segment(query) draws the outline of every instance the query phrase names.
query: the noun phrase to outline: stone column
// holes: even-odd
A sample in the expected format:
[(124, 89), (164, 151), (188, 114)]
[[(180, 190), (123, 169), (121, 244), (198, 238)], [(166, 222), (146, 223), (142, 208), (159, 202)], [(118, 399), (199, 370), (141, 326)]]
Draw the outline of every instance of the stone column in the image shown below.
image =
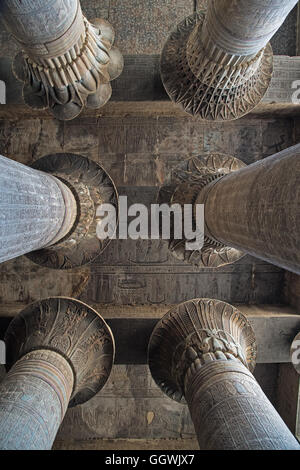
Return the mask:
[(267, 450), (300, 449), (299, 444), (262, 391), (251, 372), (255, 365), (256, 348), (254, 334), (248, 321), (239, 311), (230, 305), (221, 301), (206, 299), (195, 299), (179, 305), (168, 312), (158, 323), (151, 336), (148, 353), (151, 373), (158, 386), (171, 398), (180, 401), (185, 399), (189, 407), (201, 450)]
[(77, 205), (73, 193), (63, 182), (54, 176), (28, 167), (10, 159), (0, 156), (0, 202), (1, 206), (0, 229), (0, 263), (29, 252), (55, 244), (65, 237), (71, 230), (75, 222), (77, 214)]
[(113, 205), (118, 213), (118, 198), (116, 189), (113, 182), (103, 168), (99, 164), (79, 155), (63, 153), (46, 156), (34, 162), (31, 168), (0, 155), (0, 262), (4, 261), (26, 254), (33, 261), (42, 266), (59, 269), (68, 269), (84, 265), (96, 258), (108, 245), (110, 238), (99, 239), (97, 235), (97, 224), (102, 220), (96, 213), (99, 206), (106, 203)]
[(90, 108), (100, 108), (110, 99), (111, 91), (110, 81), (119, 76), (123, 68), (123, 58), (118, 49), (113, 46), (115, 34), (113, 29), (109, 23), (102, 19), (94, 19), (91, 23), (83, 16), (79, 0), (23, 0), (19, 2), (12, 0), (2, 0), (0, 7), (0, 12), (7, 29), (12, 35), (22, 50), (16, 57), (13, 64), (13, 70), (17, 78), (24, 82), (23, 95), (25, 102), (34, 109), (49, 109), (56, 118), (63, 120), (72, 119), (79, 115), (85, 105)]
[(217, 267), (235, 261), (245, 253), (249, 254), (296, 273), (300, 273), (300, 248), (299, 239), (300, 213), (299, 209), (300, 201), (299, 181), (300, 169), (300, 144), (285, 150), (247, 166), (236, 158), (219, 153), (202, 155), (186, 161), (180, 167), (175, 169), (172, 183), (161, 189), (161, 198), (164, 202), (186, 204), (204, 204), (205, 234), (205, 243), (203, 249), (195, 253), (185, 251), (183, 242), (171, 245), (171, 249), (180, 252), (181, 257), (201, 266)]
[(63, 298), (50, 298), (35, 303), (26, 308), (11, 322), (5, 337), (9, 372), (0, 384), (0, 450), (46, 450), (51, 448), (57, 432), (68, 407), (86, 402), (102, 388), (109, 376), (114, 358), (114, 341), (111, 331), (101, 316), (95, 311), (83, 303), (73, 299)]
[(299, 241), (300, 213), (299, 209), (300, 201), (299, 179), (300, 173), (300, 144), (283, 151), (217, 179), (205, 186), (198, 196), (196, 203), (204, 203), (205, 211), (205, 223), (208, 237), (221, 243), (238, 249), (288, 270), (300, 273), (300, 246)]
[(161, 71), (163, 83), (170, 98), (187, 112), (207, 120), (230, 120), (238, 118), (252, 110), (261, 100), (269, 85), (272, 73), (272, 49), (268, 42), (282, 24), (293, 7), (297, 4), (297, 0), (282, 1), (278, 0), (209, 0), (207, 10), (203, 1), (198, 12), (185, 19), (170, 36), (163, 50), (161, 60)]

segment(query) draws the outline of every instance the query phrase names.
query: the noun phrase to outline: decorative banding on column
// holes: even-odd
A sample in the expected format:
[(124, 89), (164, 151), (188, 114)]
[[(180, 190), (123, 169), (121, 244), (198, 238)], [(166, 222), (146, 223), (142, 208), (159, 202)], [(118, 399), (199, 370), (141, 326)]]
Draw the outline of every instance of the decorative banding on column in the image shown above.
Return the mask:
[(0, 450), (44, 449), (50, 449), (54, 441), (58, 428), (62, 421), (68, 406), (73, 387), (74, 377), (73, 371), (67, 360), (62, 356), (53, 351), (45, 350), (37, 350), (26, 354), (15, 363), (0, 385)]
[(65, 209), (64, 218), (60, 229), (56, 236), (45, 246), (49, 245), (50, 246), (55, 244), (62, 240), (66, 237), (73, 231), (76, 220), (78, 217), (78, 207), (75, 196), (72, 192), (69, 187), (60, 180), (53, 176), (47, 175), (54, 180), (60, 189), (63, 197), (64, 205)]
[(209, 0), (209, 7), (207, 11), (207, 18), (206, 22), (209, 35), (215, 46), (229, 54), (248, 57), (252, 55), (255, 56), (270, 40), (279, 28), (293, 7), (297, 4), (297, 0), (266, 0)]
[[(195, 204), (201, 190), (207, 186), (211, 182), (219, 180), (224, 175), (238, 170), (246, 166), (241, 160), (222, 153), (214, 152), (216, 153), (205, 154), (185, 160), (174, 168), (167, 178), (163, 186), (160, 187), (158, 198), (158, 203), (171, 205), (178, 203), (182, 206), (185, 204)], [(237, 261), (243, 257), (245, 253), (242, 251), (225, 245), (208, 236), (207, 227), (205, 227), (204, 241), (204, 245), (201, 250), (186, 250), (185, 246), (186, 240), (171, 239), (169, 243), (169, 249), (175, 257), (181, 260), (200, 267), (205, 267), (214, 268), (223, 266)]]
[[(79, 18), (80, 6), (77, 0), (49, 0), (46, 2), (43, 0), (21, 0), (23, 1), (2, 0), (0, 10), (3, 21), (9, 31), (22, 48), (27, 48), (31, 53), (43, 56), (47, 56), (49, 50), (53, 49), (52, 42), (61, 37), (70, 30), (74, 31), (75, 29), (73, 25), (77, 23)], [(67, 36), (64, 41), (66, 44)], [(79, 30), (78, 36), (81, 34)], [(74, 36), (74, 32), (71, 36)]]
[(278, 266), (296, 273), (300, 273), (300, 254), (299, 237), (300, 215), (299, 207), (300, 201), (299, 181), (300, 167), (300, 146), (299, 144), (257, 161), (234, 172), (229, 173), (212, 183), (208, 183), (199, 193), (196, 204), (205, 203), (205, 220), (207, 236), (219, 242), (233, 247), (251, 255)]
[(200, 250), (190, 251), (185, 248), (186, 240), (171, 240), (169, 248), (178, 258), (201, 267), (217, 267), (236, 261), (245, 253), (296, 273), (300, 273), (300, 260), (299, 237), (300, 214), (299, 210), (300, 196), (298, 181), (300, 168), (300, 143), (273, 155), (257, 161), (247, 166), (239, 160), (228, 155), (214, 153), (189, 159), (174, 169), (164, 186), (160, 188), (159, 201), (169, 204), (176, 203), (194, 205), (194, 217), (196, 213), (196, 205), (204, 204), (204, 247)]
[(156, 383), (169, 397), (178, 401), (186, 401), (189, 407), (201, 450), (227, 450), (300, 449), (299, 444), (262, 391), (252, 374), (255, 364), (256, 352), (255, 337), (251, 326), (245, 317), (236, 308), (222, 301), (207, 299), (194, 299), (183, 303), (172, 309), (160, 320), (154, 329), (149, 342), (148, 351), (148, 362), (152, 376)]
[(69, 153), (48, 155), (34, 162), (31, 168), (53, 175), (67, 185), (73, 193), (76, 199), (78, 207), (78, 216), (72, 232), (58, 243), (26, 254), (27, 257), (34, 262), (45, 267), (57, 269), (69, 269), (87, 264), (94, 260), (110, 244), (111, 238), (99, 239), (96, 232), (97, 225), (101, 218), (95, 215), (99, 205), (108, 203), (115, 207), (118, 216), (118, 195), (114, 183), (106, 171), (97, 163), (83, 156)]
[(9, 326), (5, 336), (5, 340), (7, 355), (7, 365), (8, 371), (21, 358), (35, 350), (44, 350), (53, 351), (61, 356), (67, 361), (74, 373), (74, 382), (69, 405), (74, 406), (86, 402), (102, 389), (108, 378), (114, 361), (115, 349), (114, 339), (111, 330), (99, 313), (81, 301), (64, 297), (54, 297), (35, 302), (28, 306), (13, 319)]
[(115, 350), (114, 339), (110, 329), (101, 316), (94, 310), (82, 302), (72, 299), (62, 297), (46, 299), (33, 303), (20, 313), (10, 324), (5, 336), (8, 373), (0, 385), (0, 450), (45, 450), (51, 448), (57, 432), (68, 407), (83, 403), (93, 397), (104, 385), (109, 377), (114, 359)]
[(18, 53), (13, 62), (13, 71), (16, 77), (24, 83), (23, 90), (23, 96), (25, 103), (34, 109), (48, 109), (59, 120), (70, 120), (78, 116), (84, 107), (98, 109), (110, 99), (112, 91), (110, 81), (116, 78), (121, 74), (124, 65), (123, 58), (119, 50), (113, 46), (115, 34), (111, 25), (103, 19), (94, 19), (91, 23), (83, 16), (80, 5), (79, 0), (40, 0), (37, 8), (36, 2), (29, 0), (22, 1), (22, 5), (3, 0), (0, 10), (7, 28), (22, 48), (22, 52)]
[[(197, 56), (197, 62), (202, 63), (203, 67), (195, 75), (189, 65), (186, 49), (190, 35), (197, 24), (202, 25), (205, 17), (203, 12), (198, 12), (182, 21), (171, 34), (162, 51), (160, 68), (162, 81), (166, 91), (172, 101), (186, 112), (202, 120), (213, 121), (235, 120), (247, 114), (259, 104), (269, 87), (273, 70), (273, 56), (271, 46), (267, 45), (260, 58), (260, 66), (257, 70), (257, 74), (252, 76), (246, 81), (242, 82), (235, 86), (235, 82), (241, 73), (235, 70), (226, 77), (221, 68), (214, 63), (208, 63), (205, 52), (196, 50), (192, 52)], [(216, 79), (210, 78), (215, 75)]]
[(183, 20), (170, 35), (161, 53), (161, 78), (169, 97), (186, 112), (204, 120), (220, 121), (237, 119), (248, 113), (261, 101), (269, 86), (273, 69), (273, 55), (269, 40), (280, 26), (298, 0), (292, 0), (280, 4), (275, 0), (267, 3), (248, 0), (235, 1), (231, 0), (210, 0), (206, 11), (205, 4), (200, 2), (199, 11)]
[(201, 449), (210, 450), (300, 450), (299, 444), (266, 396), (253, 376), (242, 363), (232, 364), (228, 361), (215, 361), (205, 366), (195, 374), (186, 388), (187, 392), (186, 398), (191, 412), (199, 443)]
[(241, 362), (252, 371), (255, 367), (256, 353), (256, 346), (254, 333), (250, 324), (244, 315), (231, 305), (217, 300), (207, 299), (194, 299), (178, 305), (169, 311), (158, 323), (154, 329), (149, 342), (148, 355), (148, 361), (151, 373), (158, 386), (171, 398), (177, 401), (184, 401), (185, 391), (185, 380), (190, 377), (193, 372), (208, 363), (216, 359)]

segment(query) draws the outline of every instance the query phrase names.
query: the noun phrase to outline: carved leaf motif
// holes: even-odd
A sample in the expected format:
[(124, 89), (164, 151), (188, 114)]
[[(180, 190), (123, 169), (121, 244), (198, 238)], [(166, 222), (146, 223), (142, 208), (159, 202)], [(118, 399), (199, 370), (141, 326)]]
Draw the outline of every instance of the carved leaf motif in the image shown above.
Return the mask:
[(71, 406), (86, 401), (103, 387), (110, 373), (114, 357), (114, 343), (110, 330), (100, 315), (88, 306), (76, 300), (61, 297), (59, 298), (49, 298), (32, 304), (20, 313), (11, 323), (6, 334), (6, 341), (8, 353), (8, 360), (10, 366), (16, 362), (19, 357), (32, 350), (53, 350), (65, 357), (72, 364), (75, 375), (75, 389), (71, 398)]
[(149, 366), (155, 381), (172, 399), (180, 400), (184, 393), (184, 382), (187, 375), (202, 367), (208, 361), (226, 360), (240, 361), (252, 371), (255, 364), (256, 348), (253, 330), (244, 316), (235, 308), (224, 302), (208, 299), (195, 299), (181, 304), (167, 313), (156, 326), (152, 334), (149, 345)]
[(170, 98), (186, 112), (204, 120), (231, 120), (236, 119), (246, 114), (260, 102), (270, 83), (273, 68), (271, 46), (267, 45), (263, 51), (259, 66), (256, 72), (251, 75), (249, 79), (242, 79), (248, 76), (248, 70), (252, 63), (242, 70), (231, 70), (230, 73), (223, 67), (207, 60), (207, 53), (203, 50), (195, 50), (193, 59), (196, 63), (197, 78), (191, 69), (187, 56), (187, 44), (190, 36), (198, 22), (198, 29), (202, 26), (204, 19), (204, 13), (196, 13), (178, 25), (176, 31), (171, 34), (163, 50), (161, 58), (161, 75), (164, 86)]

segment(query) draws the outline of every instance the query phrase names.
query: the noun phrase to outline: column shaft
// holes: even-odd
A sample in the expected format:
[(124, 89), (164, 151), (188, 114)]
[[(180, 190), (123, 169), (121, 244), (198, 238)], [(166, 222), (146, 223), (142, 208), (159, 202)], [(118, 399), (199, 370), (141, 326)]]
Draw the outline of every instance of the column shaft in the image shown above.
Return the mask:
[(268, 42), (282, 24), (290, 11), (297, 4), (297, 0), (288, 0), (284, 1), (278, 0), (210, 0), (207, 13), (204, 29), (214, 44), (228, 54), (248, 56), (257, 54)]
[(25, 0), (21, 2), (8, 0), (1, 0), (0, 12), (7, 29), (8, 29), (20, 46), (30, 54), (39, 57), (48, 57), (52, 55), (59, 55), (74, 44), (84, 32), (84, 27), (79, 0), (49, 0), (45, 1)]
[(299, 444), (267, 398), (251, 373), (243, 364), (239, 362), (216, 360), (203, 366), (190, 377), (186, 384), (186, 397), (200, 446), (202, 450), (275, 450), (299, 449)]
[(77, 211), (75, 199), (70, 189), (58, 179), (48, 174), (30, 168), (24, 165), (4, 157), (0, 155), (0, 262), (2, 262), (49, 245), (55, 243), (64, 237), (71, 229), (75, 221)]
[(100, 314), (82, 302), (69, 298), (60, 297), (45, 299), (30, 305), (12, 320), (5, 334), (7, 357), (6, 365), (9, 371), (0, 385), (0, 449), (38, 449), (45, 450), (50, 449), (67, 408), (86, 402), (100, 391), (109, 377), (115, 355), (114, 339), (112, 333)]
[(247, 253), (300, 274), (300, 239), (299, 235), (300, 217), (300, 145), (296, 145), (279, 153), (224, 176), (220, 179), (210, 183), (201, 191), (197, 201), (205, 203), (205, 222), (208, 236), (226, 245), (242, 250)]
[(72, 391), (74, 379), (72, 368), (63, 356), (53, 351), (45, 350), (39, 350), (27, 354), (17, 361), (0, 385), (0, 450), (47, 450), (51, 448), (58, 430), (66, 411)]

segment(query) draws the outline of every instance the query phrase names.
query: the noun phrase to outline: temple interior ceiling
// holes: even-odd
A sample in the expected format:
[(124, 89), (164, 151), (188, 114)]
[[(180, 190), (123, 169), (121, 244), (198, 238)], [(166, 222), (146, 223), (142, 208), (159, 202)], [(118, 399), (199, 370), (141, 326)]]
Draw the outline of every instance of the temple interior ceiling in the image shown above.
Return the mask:
[[(300, 286), (299, 277), (263, 260), (247, 255), (234, 263), (217, 268), (198, 268), (174, 257), (164, 240), (129, 240), (114, 240), (91, 264), (68, 270), (55, 270), (36, 265), (24, 256), (0, 264), (0, 333), (3, 334), (11, 318), (32, 302), (46, 297), (63, 296), (79, 299), (96, 309), (108, 322), (119, 341), (120, 353), (104, 388), (86, 403), (68, 410), (58, 433), (54, 448), (108, 448), (114, 440), (149, 440), (164, 440), (167, 448), (198, 449), (195, 432), (187, 405), (171, 401), (156, 385), (146, 364), (145, 351), (140, 353), (137, 347), (122, 344), (123, 338), (129, 336), (130, 324), (145, 329), (145, 338), (153, 326), (170, 307), (193, 298), (218, 299), (246, 309), (263, 342), (268, 329), (281, 337), (300, 328), (300, 320), (294, 320), (295, 314), (300, 314)], [(139, 201), (149, 206), (157, 197), (159, 189), (166, 181), (172, 169), (185, 159), (208, 152), (221, 152), (237, 157), (248, 165), (294, 145), (300, 142), (300, 112), (280, 102), (274, 111), (269, 107), (272, 97), (261, 108), (238, 120), (227, 122), (204, 122), (172, 108), (161, 82), (159, 72), (159, 55), (172, 27), (196, 10), (199, 0), (143, 0), (81, 0), (82, 9), (88, 19), (100, 17), (109, 21), (116, 30), (115, 43), (125, 57), (124, 73), (112, 83), (113, 94), (110, 103), (96, 112), (87, 110), (72, 121), (57, 121), (46, 111), (33, 112), (23, 106), (20, 96), (20, 84), (11, 77), (9, 65), (19, 49), (0, 23), (0, 80), (9, 77), (9, 106), (0, 106), (0, 154), (27, 165), (50, 153), (72, 153), (81, 155), (101, 164), (113, 180), (120, 195), (127, 195), (129, 204)], [(264, 392), (280, 413), (294, 427), (283, 399), (283, 383), (287, 384), (290, 376), (285, 350), (277, 360), (274, 346), (271, 353), (261, 347), (254, 375)], [(297, 57), (297, 6), (270, 42), (280, 70), (284, 67), (281, 56)], [(291, 318), (278, 333), (278, 311)], [(118, 319), (128, 319), (128, 326), (121, 322), (118, 327)], [(280, 340), (278, 348), (286, 347)], [(0, 366), (3, 378), (5, 368)], [(291, 390), (294, 376), (290, 380)]]

